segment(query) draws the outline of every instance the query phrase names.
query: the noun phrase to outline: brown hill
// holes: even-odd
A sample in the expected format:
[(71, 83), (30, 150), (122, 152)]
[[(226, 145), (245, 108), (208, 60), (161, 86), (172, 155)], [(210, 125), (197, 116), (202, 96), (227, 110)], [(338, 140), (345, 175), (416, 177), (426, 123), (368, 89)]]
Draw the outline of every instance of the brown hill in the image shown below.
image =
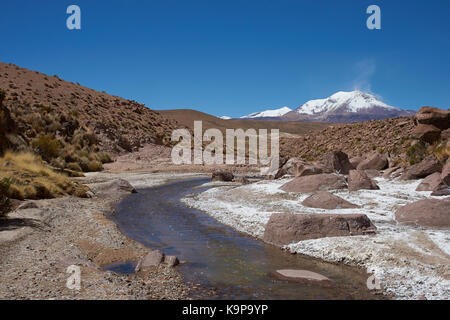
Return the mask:
[(78, 171), (95, 171), (101, 169), (101, 164), (110, 161), (109, 154), (114, 155), (136, 150), (145, 143), (169, 144), (171, 132), (177, 125), (175, 121), (169, 119), (139, 103), (93, 90), (80, 85), (65, 81), (56, 76), (49, 76), (36, 71), (32, 71), (10, 64), (0, 63), (0, 90), (5, 99), (2, 104), (9, 110), (10, 117), (15, 125), (15, 130), (31, 149), (42, 156), (42, 158), (56, 167)]
[(216, 128), (224, 132), (227, 129), (236, 129), (241, 128), (245, 130), (250, 128), (259, 129), (278, 129), (284, 133), (299, 135), (309, 133), (313, 131), (323, 129), (329, 126), (330, 124), (315, 122), (276, 121), (253, 120), (241, 119), (236, 119), (224, 120), (208, 114), (194, 110), (188, 109), (179, 109), (175, 110), (167, 110), (159, 111), (160, 114), (166, 117), (177, 121), (180, 126), (186, 127), (192, 129), (195, 120), (202, 120), (203, 129)]

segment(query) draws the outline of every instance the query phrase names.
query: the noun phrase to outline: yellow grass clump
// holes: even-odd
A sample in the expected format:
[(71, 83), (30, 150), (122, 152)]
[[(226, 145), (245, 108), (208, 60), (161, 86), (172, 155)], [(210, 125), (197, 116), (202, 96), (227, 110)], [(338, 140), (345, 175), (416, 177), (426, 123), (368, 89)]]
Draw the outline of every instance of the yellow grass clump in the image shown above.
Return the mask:
[(33, 199), (52, 198), (67, 195), (74, 195), (84, 197), (89, 189), (85, 186), (79, 184), (73, 181), (64, 174), (54, 171), (43, 162), (41, 158), (32, 153), (28, 152), (15, 153), (8, 150), (0, 160), (0, 179), (7, 178), (10, 182), (8, 193), (8, 197), (21, 200), (28, 199)]

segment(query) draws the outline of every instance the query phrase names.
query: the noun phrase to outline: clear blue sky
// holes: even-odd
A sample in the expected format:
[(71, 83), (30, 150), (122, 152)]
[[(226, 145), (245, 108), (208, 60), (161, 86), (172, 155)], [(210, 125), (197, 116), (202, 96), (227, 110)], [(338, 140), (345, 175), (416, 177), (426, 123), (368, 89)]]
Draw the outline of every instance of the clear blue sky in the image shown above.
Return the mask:
[[(0, 13), (0, 60), (76, 82), (91, 88), (139, 101), (154, 109), (191, 108), (217, 115), (238, 116), (265, 109), (286, 106), (294, 108), (311, 99), (326, 97), (337, 91), (358, 88), (370, 91), (382, 97), (385, 102), (398, 107), (416, 109), (426, 104), (442, 108), (450, 108), (450, 0), (424, 1), (377, 0), (365, 1), (306, 0), (288, 1), (279, 0), (235, 1), (231, 0), (183, 1), (92, 0), (54, 1), (17, 0), (2, 2)], [(79, 5), (82, 12), (82, 31), (69, 31), (66, 27), (66, 7), (71, 4)], [(376, 3), (381, 9), (381, 30), (367, 30), (366, 25), (366, 7)]]

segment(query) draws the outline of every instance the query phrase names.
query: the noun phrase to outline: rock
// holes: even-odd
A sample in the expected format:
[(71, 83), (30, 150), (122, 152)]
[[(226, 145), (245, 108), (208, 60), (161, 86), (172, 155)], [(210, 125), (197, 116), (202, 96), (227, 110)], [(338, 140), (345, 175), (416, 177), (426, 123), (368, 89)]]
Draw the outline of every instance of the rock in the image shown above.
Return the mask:
[(326, 277), (320, 274), (311, 271), (305, 270), (285, 269), (281, 269), (283, 270), (278, 270), (272, 273), (272, 275), (279, 279), (293, 281), (303, 283), (320, 284), (328, 287), (333, 285), (333, 281)]
[(321, 162), (324, 168), (324, 172), (332, 173), (333, 172), (337, 172), (341, 174), (348, 174), (349, 171), (354, 168), (350, 162), (347, 154), (341, 151), (332, 151), (334, 152), (329, 152), (324, 155)]
[(428, 199), (422, 200), (408, 204), (398, 209), (395, 214), (395, 220), (398, 222), (409, 225), (417, 225), (427, 227), (450, 229), (450, 202), (448, 198), (443, 200), (435, 199)]
[(444, 167), (442, 171), (441, 178), (444, 184), (445, 183), (446, 185), (450, 185), (450, 161), (448, 161)]
[(373, 178), (378, 177), (380, 176), (380, 172), (378, 170), (374, 169), (367, 169), (369, 170), (364, 170), (364, 171), (368, 177), (372, 179)]
[(357, 170), (366, 170), (368, 169), (383, 170), (387, 168), (389, 164), (387, 156), (379, 153), (375, 153), (370, 155), (357, 166)]
[(425, 178), (427, 176), (435, 172), (441, 172), (442, 166), (438, 159), (434, 155), (430, 155), (423, 160), (419, 163), (409, 167), (401, 176), (401, 180), (409, 180)]
[(177, 257), (175, 256), (165, 256), (164, 260), (164, 264), (165, 263), (170, 267), (174, 267), (178, 265), (180, 263)]
[(444, 130), (450, 128), (450, 111), (436, 108), (432, 107), (423, 107), (416, 113), (415, 118), (418, 123), (422, 124), (433, 125), (440, 129), (440, 130)]
[(153, 266), (157, 266), (163, 262), (165, 256), (163, 252), (159, 250), (151, 250), (146, 256), (139, 261), (135, 269), (136, 273), (137, 272), (143, 269), (143, 268)]
[(441, 139), (446, 140), (450, 139), (450, 129), (445, 129), (447, 130), (443, 130), (441, 133)]
[(340, 175), (334, 174), (319, 174), (315, 175), (312, 175), (297, 177), (281, 186), (280, 189), (287, 192), (305, 193), (319, 191), (319, 190), (324, 191), (328, 190), (345, 189), (347, 186), (344, 177)]
[(249, 184), (250, 182), (247, 178), (242, 176), (243, 177), (236, 177), (233, 179), (233, 183), (234, 182), (245, 184)]
[(358, 168), (356, 167), (365, 159), (362, 157), (353, 157), (349, 160), (351, 164), (354, 168)]
[(349, 202), (337, 196), (325, 191), (319, 191), (305, 199), (302, 203), (302, 205), (314, 208), (331, 209), (359, 208), (359, 206), (355, 204)]
[(441, 179), (441, 174), (438, 172), (436, 172), (428, 176), (420, 183), (416, 189), (416, 191), (431, 191), (441, 184), (442, 180)]
[(450, 195), (450, 186), (447, 185), (443, 183), (440, 183), (439, 185), (434, 188), (432, 194), (431, 192), (431, 196), (443, 196)]
[(296, 178), (297, 177), (306, 176), (311, 175), (320, 174), (323, 172), (322, 168), (312, 165), (308, 165), (304, 164), (305, 165), (299, 165), (297, 166), (294, 174)]
[(419, 124), (419, 125), (415, 127), (412, 133), (412, 137), (428, 143), (433, 143), (439, 139), (441, 134), (441, 130), (435, 126), (434, 125), (424, 124)]
[(32, 201), (25, 201), (25, 202), (19, 205), (16, 210), (34, 209), (40, 208), (39, 207), (36, 202)]
[(400, 167), (396, 166), (398, 167), (392, 167), (385, 170), (382, 176), (382, 177), (386, 179), (390, 179), (392, 175), (400, 169)]
[(234, 177), (233, 173), (229, 171), (214, 171), (212, 174), (212, 181), (222, 181), (229, 182), (233, 181)]
[(287, 162), (283, 164), (277, 172), (274, 177), (275, 179), (279, 179), (285, 175), (290, 175), (294, 176), (296, 171), (297, 166), (304, 165), (305, 161), (300, 158), (290, 158)]
[(349, 191), (356, 191), (362, 189), (372, 190), (376, 190), (380, 189), (376, 182), (369, 178), (365, 172), (364, 171), (356, 170), (351, 170), (348, 177), (348, 187)]
[(91, 191), (87, 191), (86, 194), (88, 198), (92, 198), (96, 195)]
[(298, 214), (284, 213), (273, 213), (266, 226), (264, 237), (264, 241), (274, 245), (281, 246), (309, 239), (314, 239), (326, 237), (346, 236), (367, 234), (375, 232), (376, 228), (365, 214), (308, 214), (302, 213)]
[[(100, 183), (92, 186), (92, 188), (98, 196), (111, 196), (109, 195), (120, 193), (118, 194), (129, 193), (135, 193), (137, 192), (135, 188), (127, 181), (123, 179), (117, 179), (110, 182)], [(86, 197), (88, 197), (87, 194)]]

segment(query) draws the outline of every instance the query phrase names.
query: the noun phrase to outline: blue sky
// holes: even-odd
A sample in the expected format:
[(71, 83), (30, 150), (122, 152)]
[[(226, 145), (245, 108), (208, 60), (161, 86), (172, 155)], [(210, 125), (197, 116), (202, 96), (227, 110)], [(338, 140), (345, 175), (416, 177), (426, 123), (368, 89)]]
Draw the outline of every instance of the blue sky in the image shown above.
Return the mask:
[[(76, 82), (91, 88), (139, 101), (154, 109), (191, 108), (217, 115), (239, 116), (264, 109), (286, 106), (295, 108), (308, 100), (326, 97), (340, 90), (348, 91), (357, 88), (370, 91), (380, 96), (387, 103), (401, 108), (416, 109), (425, 104), (448, 109), (450, 98), (450, 0), (421, 1), (375, 1), (281, 0), (235, 1), (231, 0), (185, 1), (90, 0), (56, 1), (15, 0), (2, 3), (0, 14), (0, 60)], [(66, 27), (66, 8), (73, 3), (79, 5), (82, 13), (82, 29), (70, 31)], [(366, 7), (376, 3), (381, 9), (381, 30), (367, 30), (366, 25)]]

